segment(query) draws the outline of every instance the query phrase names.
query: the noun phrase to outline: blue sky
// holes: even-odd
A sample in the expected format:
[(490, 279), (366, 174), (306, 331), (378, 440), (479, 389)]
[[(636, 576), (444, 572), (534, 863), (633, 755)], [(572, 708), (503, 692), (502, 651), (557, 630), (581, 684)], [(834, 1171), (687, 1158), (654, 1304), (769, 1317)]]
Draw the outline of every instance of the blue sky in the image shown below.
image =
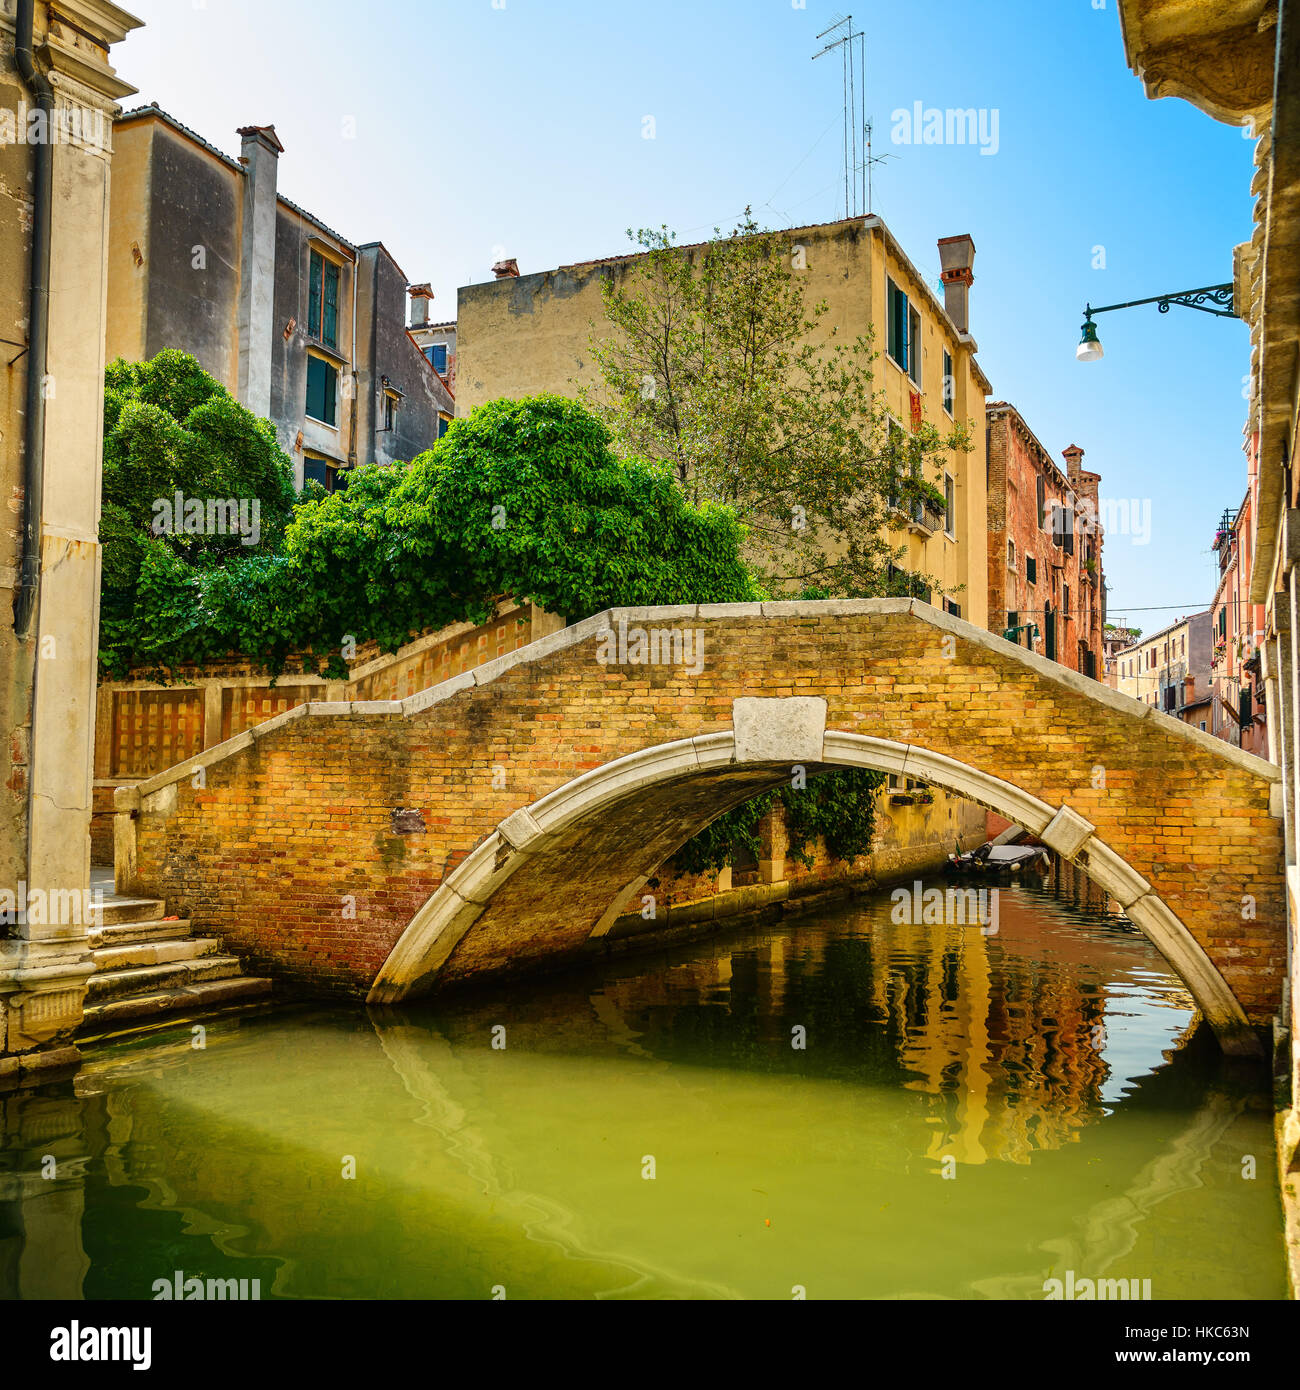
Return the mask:
[[(625, 250), (627, 227), (667, 224), (692, 241), (730, 224), (748, 203), (773, 228), (825, 221), (843, 215), (839, 60), (811, 61), (819, 32), (854, 5), (794, 0), (391, 0), (375, 8), (334, 0), (126, 0), (145, 25), (114, 53), (120, 75), (186, 123), (232, 154), (238, 125), (274, 123), (284, 144), (280, 189), (353, 241), (383, 240), (413, 281), (432, 281), (435, 317), (454, 318), (456, 286), (486, 279), (497, 255), (514, 255), (524, 273)], [(1178, 100), (1149, 101), (1125, 62), (1114, 0), (923, 0), (889, 6), (857, 4), (854, 21), (867, 29), (867, 108), (875, 123), (875, 153), (897, 156), (877, 166), (874, 205), (932, 283), (939, 272), (936, 238), (969, 231), (977, 244), (971, 326), (996, 397), (1014, 402), (1052, 455), (1077, 442), (1108, 497), (1150, 500), (1150, 541), (1112, 534), (1104, 549), (1111, 615), (1151, 630), (1210, 603), (1215, 571), (1210, 546), (1218, 516), (1245, 492), (1243, 379), (1250, 362), (1246, 325), (1187, 310), (1132, 309), (1097, 319), (1107, 357), (1087, 366), (1073, 360), (1084, 303), (1105, 304), (1230, 280), (1233, 245), (1250, 237), (1252, 141)], [(998, 147), (892, 144), (892, 112), (923, 106), (996, 111)]]

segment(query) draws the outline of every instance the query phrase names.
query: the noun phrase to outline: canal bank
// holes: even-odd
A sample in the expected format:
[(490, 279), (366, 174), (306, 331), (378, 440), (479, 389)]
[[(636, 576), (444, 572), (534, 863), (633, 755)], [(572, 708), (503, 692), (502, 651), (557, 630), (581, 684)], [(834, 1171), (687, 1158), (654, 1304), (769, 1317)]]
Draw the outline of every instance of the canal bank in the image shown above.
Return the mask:
[(1052, 1279), (1150, 1281), (1151, 1298), (1277, 1299), (1286, 1296), (1267, 1081), (1258, 1067), (1224, 1059), (1197, 1020), (1190, 996), (1146, 940), (1120, 921), (1041, 891), (1003, 886), (996, 933), (968, 925), (897, 922), (889, 892), (784, 924), (740, 930), (535, 981), (389, 1011), (304, 1007), (213, 1022), (200, 1048), (188, 1026), (93, 1050), (76, 1079), (6, 1097), (0, 1187), (2, 1296), (154, 1299), (156, 1284), (184, 1278), (255, 1281), (265, 1298), (1047, 1298)]

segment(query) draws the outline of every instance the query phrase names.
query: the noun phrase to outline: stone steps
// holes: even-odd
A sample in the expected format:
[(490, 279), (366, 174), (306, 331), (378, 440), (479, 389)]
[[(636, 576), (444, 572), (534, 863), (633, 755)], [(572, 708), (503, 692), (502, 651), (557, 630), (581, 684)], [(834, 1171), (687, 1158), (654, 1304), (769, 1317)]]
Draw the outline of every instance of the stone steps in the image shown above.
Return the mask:
[(94, 946), (92, 952), (99, 971), (119, 971), (167, 964), (220, 954), (224, 945), (218, 937), (189, 937), (170, 939), (141, 939), (112, 945)]
[(107, 948), (136, 942), (174, 940), (191, 936), (192, 925), (189, 919), (166, 920), (152, 919), (144, 921), (119, 923), (90, 928), (88, 936), (92, 949)]
[(104, 1032), (125, 1023), (141, 1024), (174, 1014), (202, 1014), (233, 1005), (249, 1003), (270, 996), (272, 981), (268, 978), (238, 976), (201, 981), (191, 984), (86, 1005), (82, 1035)]
[(227, 952), (220, 937), (194, 935), (190, 919), (166, 919), (166, 903), (161, 899), (110, 894), (105, 897), (87, 936), (98, 970), (88, 978), (81, 1037), (168, 1021), (168, 1015), (201, 1015), (264, 999), (271, 993), (272, 982), (265, 978), (244, 976), (239, 958)]
[(157, 920), (165, 915), (166, 910), (164, 900), (111, 895), (105, 897), (103, 902), (93, 910), (98, 919), (96, 925), (103, 926), (148, 920)]

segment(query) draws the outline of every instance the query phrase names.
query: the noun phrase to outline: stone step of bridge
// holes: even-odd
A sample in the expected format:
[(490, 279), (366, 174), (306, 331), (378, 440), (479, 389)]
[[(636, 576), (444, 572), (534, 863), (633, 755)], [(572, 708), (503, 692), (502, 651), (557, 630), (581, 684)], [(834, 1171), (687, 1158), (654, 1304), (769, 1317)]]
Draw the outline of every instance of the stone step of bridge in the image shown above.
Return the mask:
[(169, 1025), (180, 1020), (170, 1015), (204, 1016), (229, 1007), (257, 1002), (270, 996), (273, 983), (269, 978), (238, 976), (203, 980), (189, 984), (85, 1005), (81, 1038), (111, 1031), (123, 1025), (133, 1028), (143, 1027), (154, 1021), (165, 1020)]
[(240, 959), (229, 953), (220, 937), (194, 934), (190, 918), (168, 918), (165, 901), (157, 898), (116, 894), (107, 878), (105, 894), (87, 935), (97, 969), (88, 981), (79, 1039), (122, 1030), (132, 1031), (156, 1021), (173, 1022), (172, 1015), (205, 1015), (265, 999), (273, 990), (270, 978), (244, 976)]
[(159, 942), (186, 938), (192, 934), (192, 922), (188, 919), (152, 919), (141, 921), (132, 921), (91, 928), (87, 933), (92, 949), (115, 947), (137, 942)]
[(219, 937), (207, 937), (182, 936), (178, 937), (155, 937), (113, 942), (112, 944), (97, 945), (92, 938), (92, 952), (99, 972), (112, 972), (192, 960), (221, 954), (224, 945)]
[(164, 989), (184, 986), (206, 980), (243, 976), (239, 958), (229, 955), (213, 954), (193, 959), (173, 961), (150, 965), (112, 968), (93, 974), (87, 981), (87, 1003), (157, 992)]
[(94, 908), (95, 925), (104, 926), (162, 918), (166, 910), (164, 900), (111, 894), (104, 897), (101, 904)]

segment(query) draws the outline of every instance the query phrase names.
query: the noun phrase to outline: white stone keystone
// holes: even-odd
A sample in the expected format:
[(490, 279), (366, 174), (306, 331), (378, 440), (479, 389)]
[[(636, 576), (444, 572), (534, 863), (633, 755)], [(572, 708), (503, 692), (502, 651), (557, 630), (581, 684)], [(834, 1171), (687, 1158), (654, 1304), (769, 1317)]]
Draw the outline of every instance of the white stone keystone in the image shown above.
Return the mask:
[(741, 697), (733, 700), (733, 724), (735, 736), (735, 762), (740, 763), (777, 763), (791, 765), (823, 762), (823, 746), (827, 716), (827, 701), (820, 697), (789, 697), (785, 698)]
[(1040, 837), (1047, 846), (1069, 860), (1073, 860), (1085, 843), (1095, 832), (1096, 827), (1063, 805), (1042, 832)]

